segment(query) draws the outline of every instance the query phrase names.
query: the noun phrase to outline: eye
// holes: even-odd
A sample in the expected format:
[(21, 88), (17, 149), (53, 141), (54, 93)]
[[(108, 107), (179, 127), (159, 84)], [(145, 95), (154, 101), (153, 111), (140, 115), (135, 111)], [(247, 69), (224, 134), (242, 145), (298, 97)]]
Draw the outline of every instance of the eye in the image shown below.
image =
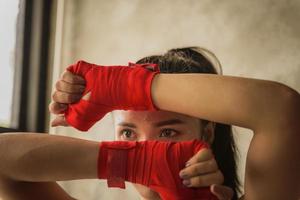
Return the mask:
[(119, 132), (119, 133), (122, 139), (125, 140), (134, 140), (136, 139), (136, 135), (132, 130), (128, 129), (124, 129)]
[(160, 135), (158, 136), (161, 137), (173, 137), (177, 135), (178, 135), (178, 131), (177, 131), (173, 129), (163, 129)]

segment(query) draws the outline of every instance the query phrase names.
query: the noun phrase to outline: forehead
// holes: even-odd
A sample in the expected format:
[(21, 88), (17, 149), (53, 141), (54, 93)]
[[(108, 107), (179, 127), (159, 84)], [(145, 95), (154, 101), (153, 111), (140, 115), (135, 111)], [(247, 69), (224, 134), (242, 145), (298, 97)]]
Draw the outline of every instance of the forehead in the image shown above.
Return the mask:
[(113, 112), (114, 121), (117, 123), (118, 122), (124, 121), (131, 122), (156, 122), (164, 120), (173, 119), (179, 119), (188, 122), (195, 121), (199, 120), (199, 119), (186, 115), (178, 113), (166, 111), (124, 111), (118, 110)]

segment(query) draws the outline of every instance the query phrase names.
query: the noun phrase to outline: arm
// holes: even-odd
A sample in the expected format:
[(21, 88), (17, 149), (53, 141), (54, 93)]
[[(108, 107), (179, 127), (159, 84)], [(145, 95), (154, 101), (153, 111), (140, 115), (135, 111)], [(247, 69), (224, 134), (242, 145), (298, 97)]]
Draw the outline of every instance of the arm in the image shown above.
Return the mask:
[(12, 180), (6, 177), (0, 176), (0, 199), (5, 200), (41, 200), (39, 199), (48, 200), (58, 199), (61, 200), (75, 200), (71, 196), (66, 193), (57, 183), (53, 182), (28, 182), (18, 181)]
[[(186, 172), (192, 176), (190, 177), (197, 177), (193, 179), (192, 186), (195, 187), (201, 187), (210, 186), (212, 193), (216, 195), (219, 199), (223, 199), (227, 196), (230, 200), (233, 195), (232, 189), (226, 186), (218, 185), (213, 186), (212, 184), (222, 184), (224, 179), (223, 175), (220, 172), (213, 156), (213, 154), (202, 153), (194, 155), (195, 163), (193, 164), (202, 163), (194, 167), (188, 168)], [(62, 79), (56, 82), (56, 89), (53, 94), (53, 102), (49, 106), (49, 110), (54, 114), (59, 114), (56, 118), (51, 124), (54, 126), (62, 125), (67, 126), (65, 119), (61, 114), (66, 108), (67, 110), (67, 105), (71, 103), (77, 103), (79, 98), (81, 98), (82, 93), (85, 89), (85, 82), (83, 78), (72, 73), (66, 70), (62, 75)], [(152, 192), (147, 187), (140, 185), (136, 185), (140, 194), (146, 199), (157, 199), (156, 193)], [(200, 170), (201, 174), (198, 174)], [(86, 96), (82, 97), (85, 98)]]
[(163, 110), (167, 110), (175, 112), (184, 113), (193, 116), (213, 121), (230, 124), (252, 129), (255, 133), (248, 153), (246, 169), (245, 192), (245, 199), (296, 199), (298, 194), (300, 175), (299, 171), (300, 165), (298, 157), (300, 153), (299, 143), (300, 139), (300, 125), (299, 121), (300, 105), (300, 97), (298, 93), (291, 89), (279, 83), (268, 81), (235, 77), (200, 74), (160, 74), (155, 77), (152, 87), (152, 97), (156, 106)]
[[(7, 134), (0, 137), (1, 146), (2, 153), (8, 145), (15, 147), (13, 151), (1, 154), (0, 158), (3, 162), (0, 167), (0, 172), (3, 176), (8, 178), (13, 181), (24, 181), (28, 182), (37, 181), (41, 182), (57, 180), (67, 180), (87, 178), (93, 178), (108, 179), (109, 186), (125, 188), (122, 181), (117, 182), (109, 177), (115, 177), (111, 173), (110, 169), (116, 169), (117, 165), (115, 158), (122, 159), (127, 169), (138, 169), (134, 172), (128, 170), (123, 174), (115, 175), (120, 176), (120, 180), (125, 180), (134, 183), (142, 184), (146, 186), (155, 188), (163, 197), (175, 195), (165, 191), (165, 187), (179, 196), (195, 197), (201, 194), (209, 198), (212, 195), (207, 188), (196, 190), (186, 190), (179, 188), (174, 188), (174, 183), (180, 185), (181, 181), (179, 177), (172, 179), (172, 172), (179, 173), (178, 168), (167, 161), (162, 163), (161, 158), (165, 155), (168, 159), (173, 158), (181, 167), (188, 160), (191, 155), (203, 148), (207, 148), (206, 144), (196, 140), (177, 143), (170, 143), (155, 141), (146, 141), (137, 143), (133, 142), (118, 141), (114, 142), (101, 142), (101, 149), (98, 148), (99, 142), (92, 142), (60, 136), (55, 136), (32, 134)], [(167, 177), (163, 180), (155, 178), (161, 176), (162, 172), (157, 169), (166, 168)], [(144, 156), (145, 153), (153, 153), (153, 155), (161, 155), (163, 156), (151, 157)], [(180, 157), (174, 156), (175, 152), (181, 152)], [(145, 162), (152, 166), (151, 168), (145, 166)], [(146, 178), (143, 172), (148, 169)], [(98, 163), (99, 155), (102, 161)], [(182, 152), (181, 149), (187, 149)], [(151, 178), (147, 176), (151, 174)], [(19, 143), (19, 146), (14, 145)]]
[(68, 180), (84, 178), (97, 178), (97, 162), (99, 143), (97, 142), (89, 141), (67, 137), (42, 134), (30, 134), (26, 133), (10, 134), (0, 134), (0, 156), (1, 160), (0, 165), (0, 194), (8, 199), (45, 199), (46, 195), (50, 199), (73, 199), (68, 195), (53, 181), (60, 180)]

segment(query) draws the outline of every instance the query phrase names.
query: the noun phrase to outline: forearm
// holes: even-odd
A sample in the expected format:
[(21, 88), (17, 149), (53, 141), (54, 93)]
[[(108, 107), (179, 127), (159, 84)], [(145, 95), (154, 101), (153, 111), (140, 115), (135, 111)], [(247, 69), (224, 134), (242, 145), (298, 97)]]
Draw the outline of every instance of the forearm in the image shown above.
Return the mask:
[(7, 200), (41, 200), (39, 199), (48, 200), (58, 199), (61, 200), (75, 200), (71, 196), (66, 193), (57, 183), (53, 182), (32, 182), (14, 181), (0, 176), (0, 199)]
[(97, 178), (97, 166), (99, 143), (91, 141), (84, 140), (61, 136), (57, 136), (42, 134), (16, 133), (18, 134), (0, 134), (0, 173), (10, 179), (18, 181), (38, 182), (51, 181)]
[(273, 125), (275, 121), (278, 121), (278, 117), (287, 112), (290, 102), (296, 95), (299, 100), (299, 94), (293, 90), (282, 84), (270, 81), (235, 77), (204, 74), (159, 74), (154, 79), (152, 87), (152, 97), (155, 105), (161, 109), (176, 112), (183, 113), (200, 118), (218, 122), (240, 126), (254, 130), (259, 128)]
[(297, 190), (299, 186), (300, 174), (298, 173), (300, 165), (299, 157), (300, 151), (299, 145), (300, 137), (299, 112), (300, 114), (300, 97), (297, 92), (283, 85), (274, 82), (259, 80), (242, 78), (212, 75), (176, 74), (161, 74), (153, 80), (152, 95), (155, 105), (164, 110), (183, 113), (200, 118), (223, 123), (236, 125), (254, 130), (254, 136), (248, 151), (246, 167), (246, 178), (245, 199), (284, 199), (282, 198), (293, 199), (297, 196)]

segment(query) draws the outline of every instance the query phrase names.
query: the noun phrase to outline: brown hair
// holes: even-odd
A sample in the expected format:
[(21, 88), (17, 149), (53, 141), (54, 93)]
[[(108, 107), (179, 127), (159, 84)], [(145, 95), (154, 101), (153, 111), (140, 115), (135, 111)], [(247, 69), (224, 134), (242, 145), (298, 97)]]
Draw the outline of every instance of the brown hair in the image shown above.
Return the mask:
[[(169, 50), (165, 54), (161, 55), (155, 55), (146, 57), (141, 59), (136, 62), (140, 64), (143, 63), (151, 63), (158, 64), (160, 69), (161, 73), (199, 73), (222, 74), (222, 71), (220, 63), (214, 54), (208, 50), (203, 48), (197, 47), (186, 47), (184, 48), (178, 48)], [(213, 151), (220, 170), (221, 170), (224, 176), (224, 185), (225, 185), (233, 189), (234, 193), (234, 198), (232, 199), (237, 199), (237, 193), (241, 191), (239, 189), (240, 183), (237, 174), (237, 169), (236, 160), (237, 152), (235, 144), (232, 133), (232, 129), (231, 125), (216, 123), (214, 140), (212, 144), (212, 149)]]

